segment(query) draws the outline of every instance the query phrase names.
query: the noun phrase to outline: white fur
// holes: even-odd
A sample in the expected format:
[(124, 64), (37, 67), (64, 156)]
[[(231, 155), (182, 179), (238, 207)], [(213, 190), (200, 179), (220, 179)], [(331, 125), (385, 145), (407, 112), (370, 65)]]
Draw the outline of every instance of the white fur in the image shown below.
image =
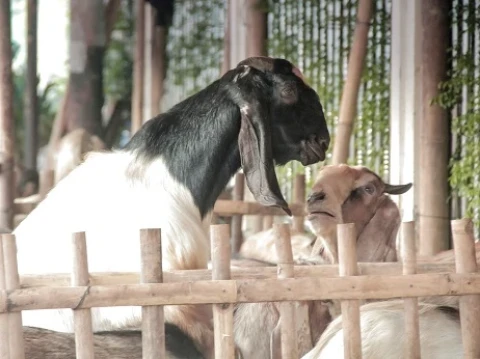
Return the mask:
[[(189, 191), (171, 177), (162, 159), (157, 159), (149, 164), (134, 164), (133, 154), (124, 152), (91, 153), (84, 163), (75, 169), (57, 185), (47, 197), (19, 226), (15, 231), (18, 249), (19, 274), (70, 273), (72, 269), (71, 232), (86, 231), (89, 268), (90, 272), (140, 272), (140, 260), (139, 228), (162, 228), (163, 270), (173, 269), (206, 268), (209, 257), (209, 247), (208, 234), (209, 216), (202, 222), (197, 208)], [(140, 307), (112, 307), (108, 308), (93, 308), (92, 313), (94, 331), (108, 330), (123, 325), (138, 325), (141, 318)], [(52, 330), (69, 332), (73, 331), (72, 311), (68, 309), (23, 311), (23, 325), (40, 327)], [(136, 176), (135, 171), (143, 171)]]
[[(404, 359), (405, 336), (404, 313), (402, 301), (385, 301), (383, 302), (375, 302), (364, 305), (361, 309), (361, 318), (362, 358), (369, 359)], [(455, 320), (447, 314), (436, 309), (437, 306), (419, 303), (419, 320), (421, 355), (421, 359), (444, 359), (463, 358), (463, 348), (459, 321)], [(344, 359), (344, 343), (341, 317), (337, 317), (327, 328), (313, 349), (301, 359)]]

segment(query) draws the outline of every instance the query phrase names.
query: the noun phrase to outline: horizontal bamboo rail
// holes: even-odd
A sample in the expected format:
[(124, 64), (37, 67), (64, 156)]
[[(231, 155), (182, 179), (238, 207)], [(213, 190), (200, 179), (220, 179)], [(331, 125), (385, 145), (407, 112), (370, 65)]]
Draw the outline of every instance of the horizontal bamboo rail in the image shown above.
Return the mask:
[(453, 296), (473, 294), (480, 294), (480, 273), (468, 273), (462, 274), (450, 273), (382, 276), (325, 277), (321, 278), (310, 277), (277, 279), (203, 281), (154, 284), (97, 285), (78, 287), (41, 287), (0, 291), (0, 313), (37, 309), (72, 308), (71, 309), (113, 306), (127, 306), (201, 304), (257, 302), (276, 301), (319, 300), (331, 299), (335, 300), (354, 299), (385, 299), (407, 297), (440, 296)]
[[(21, 285), (22, 289), (37, 287), (61, 287), (70, 285), (70, 274), (46, 274), (44, 275), (24, 275), (20, 277)], [(140, 277), (138, 272), (112, 273), (98, 273), (92, 272), (90, 275), (90, 285), (99, 285), (134, 284), (139, 283)], [(402, 274), (402, 263), (364, 263), (360, 262), (358, 265), (358, 274), (361, 276), (397, 276)], [(212, 277), (212, 270), (175, 270), (163, 272), (163, 279), (164, 283), (172, 283), (210, 280)], [(273, 279), (277, 278), (277, 268), (272, 266), (271, 267), (231, 268), (231, 279), (236, 280)], [(295, 278), (315, 277), (339, 277), (338, 265), (318, 265), (316, 266), (294, 266), (294, 274)], [(451, 273), (455, 272), (455, 264), (453, 263), (417, 263), (416, 274), (441, 273)]]

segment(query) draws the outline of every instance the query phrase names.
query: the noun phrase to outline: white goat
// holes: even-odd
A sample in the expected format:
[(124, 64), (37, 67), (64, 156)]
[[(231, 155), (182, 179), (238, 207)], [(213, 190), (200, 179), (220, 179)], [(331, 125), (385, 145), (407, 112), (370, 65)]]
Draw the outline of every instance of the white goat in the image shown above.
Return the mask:
[[(83, 163), (62, 179), (39, 205), (16, 229), (20, 274), (69, 273), (72, 267), (71, 232), (86, 231), (89, 267), (90, 272), (128, 272), (140, 270), (140, 253), (139, 232), (140, 228), (162, 228), (163, 270), (206, 268), (209, 257), (208, 225), (215, 201), (229, 180), (242, 165), (250, 189), (260, 204), (281, 207), (290, 214), (288, 206), (280, 192), (274, 170), (274, 164), (282, 165), (294, 159), (307, 166), (324, 159), (329, 142), (329, 135), (320, 101), (316, 92), (303, 81), (300, 71), (286, 60), (258, 57), (246, 59), (209, 86), (143, 125), (123, 150), (90, 154)], [(198, 306), (166, 306), (165, 311), (166, 322), (174, 324), (190, 337), (206, 358), (213, 358), (213, 337), (210, 305)], [(118, 307), (92, 308), (93, 331), (120, 330), (140, 327), (141, 307)], [(73, 331), (72, 311), (67, 309), (23, 311), (23, 325), (67, 332)]]

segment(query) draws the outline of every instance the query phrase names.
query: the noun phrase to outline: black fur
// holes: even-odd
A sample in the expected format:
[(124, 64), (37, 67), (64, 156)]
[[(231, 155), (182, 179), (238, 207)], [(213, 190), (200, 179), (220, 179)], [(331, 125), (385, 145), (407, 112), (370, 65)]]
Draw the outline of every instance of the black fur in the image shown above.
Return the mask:
[(266, 136), (271, 138), (271, 146), (275, 163), (280, 166), (292, 160), (301, 161), (304, 165), (311, 164), (324, 159), (306, 152), (302, 146), (301, 141), (315, 138), (325, 150), (330, 140), (318, 94), (292, 73), (292, 66), (287, 60), (275, 59), (273, 63), (273, 71), (262, 71), (255, 68), (241, 65), (227, 73), (222, 77), (194, 95), (181, 102), (165, 113), (159, 115), (144, 124), (124, 148), (129, 151), (137, 151), (140, 160), (150, 161), (162, 155), (172, 176), (190, 190), (203, 218), (213, 207), (216, 200), (230, 179), (241, 166), (241, 160), (238, 143), (240, 129), (242, 122), (240, 107), (248, 105), (253, 108), (260, 107), (265, 110), (262, 120), (269, 123), (271, 130)]

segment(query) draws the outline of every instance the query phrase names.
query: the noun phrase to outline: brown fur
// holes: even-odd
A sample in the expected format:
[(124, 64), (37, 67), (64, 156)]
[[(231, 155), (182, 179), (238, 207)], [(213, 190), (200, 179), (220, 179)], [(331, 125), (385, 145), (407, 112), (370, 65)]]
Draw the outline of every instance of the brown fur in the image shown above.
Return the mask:
[[(387, 196), (385, 192), (404, 193), (411, 186), (392, 186), (383, 182), (375, 173), (364, 167), (347, 165), (324, 166), (318, 175), (307, 204), (308, 219), (318, 237), (319, 253), (308, 256), (312, 251), (313, 240), (308, 239), (308, 235), (293, 233), (296, 237), (304, 235), (303, 239), (292, 237), (292, 250), (295, 264), (316, 264), (338, 262), (336, 231), (338, 223), (355, 223), (357, 234), (357, 255), (359, 261), (383, 262), (396, 260), (396, 249), (395, 242), (400, 222), (400, 213), (394, 202)], [(234, 329), (235, 341), (244, 358), (267, 358), (270, 351), (270, 335), (278, 323), (279, 315), (272, 303), (249, 303), (238, 305), (235, 314)], [(247, 238), (240, 252), (243, 256), (274, 263), (278, 262), (274, 250), (275, 240), (272, 229)], [(318, 301), (309, 302), (310, 328), (313, 343), (316, 343), (332, 318), (339, 314), (338, 303)], [(305, 245), (309, 240), (311, 245)]]

